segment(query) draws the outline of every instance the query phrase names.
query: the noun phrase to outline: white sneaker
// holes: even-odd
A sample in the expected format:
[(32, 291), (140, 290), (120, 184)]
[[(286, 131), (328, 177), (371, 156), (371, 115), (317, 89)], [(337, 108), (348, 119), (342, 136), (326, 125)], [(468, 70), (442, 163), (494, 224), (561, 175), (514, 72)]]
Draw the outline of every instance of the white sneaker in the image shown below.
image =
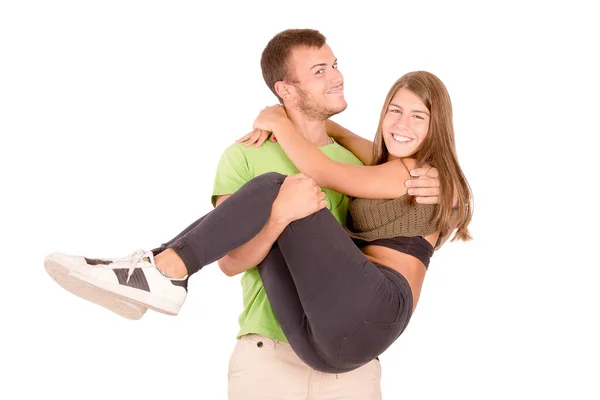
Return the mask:
[(180, 279), (167, 278), (157, 268), (151, 251), (138, 250), (130, 255), (120, 259), (95, 259), (59, 253), (53, 253), (47, 256), (44, 263), (46, 269), (50, 276), (60, 285), (71, 293), (100, 305), (120, 315), (130, 319), (140, 319), (148, 308), (170, 315), (177, 315), (187, 295), (187, 277)]

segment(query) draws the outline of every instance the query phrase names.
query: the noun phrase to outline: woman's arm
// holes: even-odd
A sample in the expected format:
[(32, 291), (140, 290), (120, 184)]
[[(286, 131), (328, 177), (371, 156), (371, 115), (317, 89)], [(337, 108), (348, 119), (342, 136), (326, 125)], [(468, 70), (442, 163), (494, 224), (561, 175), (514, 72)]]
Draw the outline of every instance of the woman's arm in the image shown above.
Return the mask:
[(331, 137), (341, 145), (350, 151), (362, 161), (366, 165), (370, 165), (373, 160), (373, 142), (355, 134), (337, 123), (328, 119), (326, 122), (326, 129), (329, 136)]
[(408, 192), (404, 182), (410, 178), (408, 170), (401, 160), (394, 160), (377, 166), (361, 166), (337, 162), (329, 158), (318, 148), (297, 132), (293, 124), (288, 119), (283, 119), (270, 126), (281, 146), (292, 162), (301, 172), (310, 177), (320, 186), (332, 189), (353, 197), (380, 199), (388, 199), (402, 196)]

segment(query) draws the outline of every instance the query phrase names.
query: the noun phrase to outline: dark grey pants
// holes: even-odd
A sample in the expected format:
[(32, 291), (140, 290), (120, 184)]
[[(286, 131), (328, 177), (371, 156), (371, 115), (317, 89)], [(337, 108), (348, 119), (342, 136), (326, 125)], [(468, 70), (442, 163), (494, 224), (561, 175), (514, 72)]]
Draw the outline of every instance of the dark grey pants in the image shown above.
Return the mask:
[[(305, 363), (316, 370), (331, 373), (346, 372), (364, 365), (379, 355), (391, 345), (405, 329), (411, 317), (413, 304), (411, 289), (406, 279), (396, 271), (370, 262), (349, 237), (330, 211), (323, 209), (305, 218), (293, 222), (286, 228), (258, 268), (269, 301), (292, 348)], [(252, 179), (215, 209), (192, 224), (172, 240), (153, 251), (156, 255), (168, 247), (174, 249), (182, 259), (191, 275), (252, 239), (264, 226), (270, 214), (272, 205), (286, 176), (275, 173), (268, 173)]]

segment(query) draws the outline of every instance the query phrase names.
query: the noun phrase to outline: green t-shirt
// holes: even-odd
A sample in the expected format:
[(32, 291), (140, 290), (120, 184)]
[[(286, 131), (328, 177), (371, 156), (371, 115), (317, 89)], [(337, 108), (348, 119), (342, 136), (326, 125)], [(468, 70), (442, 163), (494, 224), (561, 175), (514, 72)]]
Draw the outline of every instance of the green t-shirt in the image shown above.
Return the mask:
[[(231, 194), (242, 187), (246, 182), (259, 175), (269, 172), (276, 172), (287, 175), (291, 175), (299, 173), (298, 169), (294, 166), (278, 143), (268, 140), (260, 147), (247, 147), (242, 144), (234, 144), (227, 148), (221, 157), (215, 177), (212, 201), (214, 207), (217, 196)], [(243, 304), (244, 310), (239, 318), (240, 330), (237, 338), (247, 334), (260, 334), (279, 341), (288, 342), (274, 314), (264, 290), (263, 284), (257, 268), (253, 267), (244, 273), (241, 279), (241, 283), (243, 291)], [(348, 197), (330, 189), (323, 188), (328, 202), (328, 207), (340, 224), (345, 224), (348, 207)], [(320, 148), (328, 157), (339, 162), (359, 165), (363, 164), (350, 152), (335, 142)]]

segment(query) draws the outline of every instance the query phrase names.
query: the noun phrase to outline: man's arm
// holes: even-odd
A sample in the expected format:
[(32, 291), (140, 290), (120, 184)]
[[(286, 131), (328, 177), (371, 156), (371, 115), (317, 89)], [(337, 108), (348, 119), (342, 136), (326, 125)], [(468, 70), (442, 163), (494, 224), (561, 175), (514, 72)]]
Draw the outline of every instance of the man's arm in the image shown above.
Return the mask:
[[(238, 145), (231, 145), (222, 154), (217, 168), (211, 201), (214, 207), (217, 207), (233, 194), (254, 177), (249, 168), (249, 164), (242, 146)], [(274, 220), (270, 219), (257, 236), (244, 245), (230, 252), (218, 261), (218, 265), (226, 275), (233, 276), (243, 272), (255, 266), (265, 258), (273, 244), (285, 227), (280, 226)]]
[[(272, 246), (286, 227), (286, 223), (272, 215), (263, 228), (255, 237), (240, 247), (230, 252), (219, 260), (218, 264), (221, 269), (226, 275), (231, 277), (244, 272), (258, 265), (268, 254)], [(231, 195), (225, 195), (217, 197), (216, 204), (218, 206)]]
[[(301, 174), (296, 174), (285, 178), (271, 207), (270, 215), (263, 229), (253, 238), (245, 244), (230, 252), (218, 261), (221, 270), (228, 276), (233, 276), (249, 269), (257, 265), (265, 259), (271, 249), (273, 244), (288, 225), (292, 222), (310, 215), (327, 206), (326, 195), (316, 184), (313, 180)], [(215, 207), (225, 201), (228, 196), (218, 196), (215, 202)]]

